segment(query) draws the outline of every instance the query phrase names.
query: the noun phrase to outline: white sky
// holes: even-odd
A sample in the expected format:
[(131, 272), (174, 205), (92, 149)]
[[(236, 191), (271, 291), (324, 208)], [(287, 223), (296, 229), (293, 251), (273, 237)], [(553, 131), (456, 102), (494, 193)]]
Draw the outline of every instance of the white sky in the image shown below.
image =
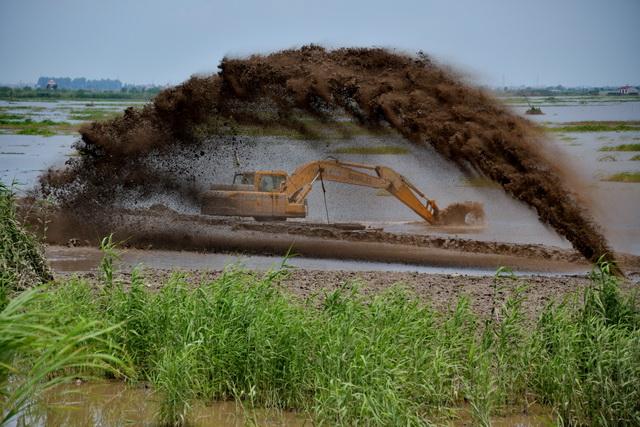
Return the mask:
[(422, 50), (466, 73), (476, 83), (495, 85), (607, 85), (640, 84), (640, 0), (459, 0), (453, 1), (401, 0), (380, 1), (316, 0), (245, 1), (165, 0), (0, 0), (0, 83), (34, 82), (40, 75), (98, 78), (118, 78), (127, 83), (179, 83), (195, 73), (216, 72), (219, 60), (226, 55), (244, 55), (316, 43), (330, 47), (347, 46), (384, 46), (412, 52)]

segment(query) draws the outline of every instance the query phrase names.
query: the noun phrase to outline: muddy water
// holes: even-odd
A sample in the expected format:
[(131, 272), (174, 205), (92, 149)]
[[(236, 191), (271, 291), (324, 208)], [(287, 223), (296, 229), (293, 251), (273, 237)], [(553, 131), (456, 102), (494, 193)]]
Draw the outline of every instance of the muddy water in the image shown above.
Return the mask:
[[(158, 410), (158, 396), (150, 389), (143, 386), (127, 386), (123, 383), (102, 381), (104, 382), (83, 383), (61, 386), (46, 394), (42, 401), (20, 419), (9, 423), (10, 426), (84, 427), (89, 426), (113, 427), (126, 425), (145, 426), (157, 426), (155, 420)], [(212, 402), (205, 404), (197, 402), (192, 405), (189, 417), (190, 425), (202, 427), (239, 427), (248, 425), (293, 427), (313, 425), (311, 419), (299, 413), (277, 410), (243, 408), (242, 404), (234, 402)], [(492, 418), (492, 425), (499, 427), (541, 427), (554, 424), (549, 409), (533, 405), (526, 416), (520, 413)], [(457, 418), (447, 423), (448, 426), (474, 426), (468, 407), (458, 410)]]
[[(14, 424), (18, 426), (77, 427), (93, 426), (110, 427), (129, 425), (140, 426), (156, 426), (155, 418), (159, 408), (157, 395), (149, 388), (128, 386), (118, 382), (96, 382), (76, 384), (59, 387), (48, 393), (40, 404), (21, 420)], [(295, 426), (312, 425), (302, 415), (284, 411), (260, 409), (251, 410), (243, 408), (240, 403), (228, 402), (213, 402), (207, 404), (195, 403), (190, 410), (190, 421), (192, 426), (240, 427), (247, 425), (297, 427)]]
[(640, 162), (630, 160), (637, 152), (598, 151), (603, 148), (622, 144), (637, 143), (640, 139), (640, 132), (599, 132), (597, 133), (575, 133), (563, 135), (569, 140), (561, 140), (562, 136), (558, 137), (559, 151), (565, 155), (566, 162), (580, 179), (587, 189), (593, 213), (598, 222), (603, 228), (614, 249), (633, 254), (640, 254), (640, 183), (611, 182), (603, 181), (607, 177), (618, 172), (640, 171)]
[[(420, 259), (407, 252), (410, 248), (402, 248), (401, 256), (414, 263), (399, 263), (305, 257), (293, 257), (286, 260), (288, 266), (306, 270), (326, 271), (373, 272), (410, 272), (470, 276), (481, 277), (495, 275), (496, 268), (501, 265), (512, 265), (515, 275), (524, 276), (533, 274), (543, 276), (583, 275), (588, 272), (590, 266), (560, 262), (533, 262), (529, 260), (495, 256), (457, 253), (455, 266), (450, 266), (443, 262), (439, 262), (438, 253), (447, 251), (419, 251), (424, 256), (429, 256), (427, 265), (419, 264)], [(231, 265), (237, 265), (253, 270), (264, 271), (280, 267), (285, 260), (281, 257), (275, 256), (188, 252), (186, 251), (146, 250), (126, 249), (117, 264), (117, 268), (123, 271), (130, 271), (135, 267), (166, 270), (220, 271)], [(102, 255), (98, 249), (82, 247), (77, 249), (58, 246), (49, 246), (46, 252), (47, 258), (54, 271), (61, 273), (96, 271)], [(452, 259), (451, 253), (444, 253), (443, 260)], [(356, 245), (355, 250), (361, 252), (361, 247)], [(339, 253), (345, 253), (344, 248)]]
[(60, 135), (48, 137), (25, 135), (12, 135), (0, 134), (0, 181), (8, 185), (15, 183), (24, 189), (34, 185), (39, 175), (52, 165), (61, 166), (72, 151), (70, 146), (77, 137), (69, 135)]
[[(616, 102), (598, 103), (571, 105), (554, 105), (542, 104), (540, 108), (543, 110), (544, 115), (525, 115), (529, 119), (538, 122), (563, 122), (586, 121), (635, 121), (640, 120), (640, 102), (628, 101), (626, 102)], [(523, 105), (511, 107), (517, 113), (524, 116), (528, 106)], [(535, 99), (530, 100), (535, 103)]]
[[(337, 157), (343, 160), (387, 165), (402, 173), (442, 206), (456, 201), (475, 200), (484, 203), (488, 220), (485, 228), (466, 230), (446, 230), (429, 227), (417, 220), (416, 215), (394, 198), (375, 190), (325, 182), (327, 208), (331, 222), (363, 222), (394, 232), (421, 234), (463, 235), (480, 240), (519, 243), (538, 243), (566, 248), (571, 247), (567, 241), (539, 222), (534, 211), (506, 195), (502, 189), (480, 182), (469, 182), (459, 171), (428, 147), (415, 147), (398, 136), (357, 136), (347, 140), (305, 141), (276, 138), (258, 138), (240, 137), (240, 142), (215, 141), (215, 155), (205, 155), (189, 163), (195, 181), (202, 185), (230, 181), (237, 170), (279, 168), (290, 172), (301, 163), (329, 156)], [(616, 172), (638, 170), (639, 162), (629, 160), (634, 153), (605, 153), (597, 151), (602, 146), (631, 142), (640, 136), (638, 132), (566, 134), (576, 140), (564, 141), (558, 136), (554, 142), (588, 186), (595, 210), (595, 215), (616, 250), (640, 255), (640, 215), (635, 214), (640, 207), (640, 184), (600, 182), (600, 178)], [(7, 184), (16, 181), (26, 187), (33, 185), (41, 171), (52, 165), (62, 165), (72, 152), (71, 145), (76, 138), (72, 135), (48, 137), (12, 135), (0, 135), (0, 180)], [(640, 119), (640, 101), (586, 105), (552, 106), (543, 108), (548, 114), (541, 116), (526, 116), (534, 120), (558, 122), (578, 120)], [(145, 200), (134, 196), (125, 203), (144, 207), (158, 202), (172, 208), (193, 213), (199, 211), (197, 206), (185, 207), (169, 194)], [(337, 154), (341, 150), (382, 145), (407, 149), (407, 154), (385, 155)], [(323, 192), (317, 185), (309, 196), (309, 221), (326, 221)], [(45, 108), (44, 118), (53, 117), (60, 109), (62, 116), (83, 103), (15, 103), (16, 107)], [(94, 108), (124, 108), (110, 103), (96, 103)], [(601, 160), (605, 155), (612, 155), (616, 161)]]

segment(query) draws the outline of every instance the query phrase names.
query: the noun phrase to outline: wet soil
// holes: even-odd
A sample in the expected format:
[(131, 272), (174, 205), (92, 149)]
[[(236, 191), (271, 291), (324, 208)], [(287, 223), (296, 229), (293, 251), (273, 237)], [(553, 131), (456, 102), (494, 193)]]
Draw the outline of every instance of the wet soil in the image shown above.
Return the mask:
[[(498, 308), (516, 289), (523, 287), (523, 294), (527, 301), (524, 307), (525, 314), (533, 321), (547, 304), (553, 301), (558, 302), (573, 295), (591, 283), (586, 275), (556, 276), (545, 276), (535, 275), (496, 279), (491, 276), (470, 276), (458, 274), (433, 274), (413, 272), (353, 271), (332, 271), (292, 269), (286, 277), (279, 282), (281, 288), (302, 299), (322, 295), (327, 292), (346, 287), (357, 286), (364, 295), (374, 295), (396, 285), (405, 287), (413, 293), (422, 301), (442, 310), (452, 308), (461, 297), (468, 296), (474, 312), (481, 316), (491, 315), (494, 308)], [(147, 288), (159, 290), (177, 270), (143, 268), (142, 272)], [(187, 282), (194, 285), (211, 280), (223, 273), (219, 270), (188, 271), (184, 271)], [(94, 271), (73, 273), (58, 271), (55, 276), (60, 279), (72, 276), (78, 276), (100, 286), (100, 274)], [(131, 273), (123, 272), (116, 275), (116, 279), (126, 286), (130, 284)], [(638, 285), (631, 282), (625, 282), (625, 289), (636, 289)]]
[[(402, 263), (446, 267), (495, 269), (501, 266), (528, 271), (573, 272), (586, 270), (590, 266), (576, 251), (537, 244), (518, 244), (494, 242), (436, 235), (390, 232), (377, 227), (368, 227), (361, 224), (346, 223), (329, 224), (302, 222), (258, 222), (251, 220), (183, 214), (156, 204), (152, 209), (114, 209), (108, 228), (116, 240), (128, 247), (147, 249), (165, 249), (214, 252), (231, 251), (282, 256), (288, 252), (307, 257)], [(46, 239), (50, 244), (96, 246), (105, 235), (102, 227), (92, 229), (92, 224), (77, 221), (63, 212), (57, 212), (35, 222), (47, 223)], [(630, 273), (640, 270), (640, 256), (620, 255), (621, 266)]]

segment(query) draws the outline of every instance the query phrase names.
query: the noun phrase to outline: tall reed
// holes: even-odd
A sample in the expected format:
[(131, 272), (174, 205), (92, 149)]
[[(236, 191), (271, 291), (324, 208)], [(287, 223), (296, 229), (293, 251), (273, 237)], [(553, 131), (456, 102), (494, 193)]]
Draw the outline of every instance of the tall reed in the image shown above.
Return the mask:
[[(537, 403), (547, 406), (562, 425), (637, 425), (640, 421), (640, 319), (635, 300), (620, 293), (617, 280), (603, 263), (594, 273), (592, 286), (575, 298), (549, 304), (534, 323), (523, 316), (524, 296), (519, 288), (487, 318), (478, 318), (470, 307), (470, 300), (464, 296), (447, 310), (438, 312), (398, 285), (376, 296), (363, 296), (355, 282), (326, 294), (303, 301), (281, 290), (278, 283), (287, 270), (263, 274), (231, 268), (215, 280), (190, 285), (185, 274), (174, 274), (158, 292), (149, 291), (136, 270), (129, 290), (105, 277), (105, 290), (96, 293), (93, 284), (73, 279), (50, 289), (44, 302), (66, 322), (73, 323), (73, 312), (86, 319), (99, 318), (108, 324), (126, 325), (109, 332), (109, 340), (119, 348), (118, 357), (135, 365), (135, 377), (153, 383), (162, 402), (158, 421), (167, 425), (181, 425), (189, 421), (189, 407), (197, 400), (241, 399), (245, 406), (255, 405), (302, 411), (320, 425), (414, 425), (441, 424), (467, 407), (476, 425), (490, 425), (492, 417)], [(513, 285), (498, 277), (496, 287)]]

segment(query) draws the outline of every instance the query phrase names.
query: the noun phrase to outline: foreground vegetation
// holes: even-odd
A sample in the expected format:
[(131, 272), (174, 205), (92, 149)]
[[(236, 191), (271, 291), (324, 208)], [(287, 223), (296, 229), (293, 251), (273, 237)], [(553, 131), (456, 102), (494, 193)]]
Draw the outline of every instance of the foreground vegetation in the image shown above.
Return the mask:
[(302, 302), (277, 288), (287, 269), (261, 274), (231, 268), (216, 280), (192, 285), (184, 275), (176, 274), (157, 292), (148, 290), (141, 275), (134, 271), (128, 290), (113, 279), (111, 254), (103, 262), (101, 287), (76, 278), (48, 286), (31, 310), (48, 310), (52, 329), (67, 331), (94, 320), (96, 330), (107, 331), (113, 360), (126, 360), (133, 367), (129, 380), (151, 382), (162, 401), (158, 421), (169, 426), (188, 422), (190, 405), (197, 400), (240, 399), (247, 405), (285, 408), (308, 413), (320, 425), (419, 425), (443, 423), (467, 404), (476, 425), (490, 425), (492, 416), (522, 411), (535, 402), (548, 406), (561, 425), (637, 425), (640, 421), (640, 315), (634, 301), (622, 296), (606, 264), (594, 273), (593, 284), (578, 300), (547, 306), (533, 326), (523, 315), (522, 305), (526, 303), (517, 291), (486, 320), (473, 315), (468, 298), (459, 299), (449, 312), (440, 312), (418, 302), (415, 297), (398, 286), (374, 297), (364, 297), (354, 285)]
[[(112, 329), (105, 329), (95, 320), (77, 319), (73, 325), (57, 326), (48, 307), (42, 304), (44, 296), (43, 291), (27, 287), (52, 279), (41, 250), (34, 238), (21, 227), (16, 218), (15, 202), (11, 190), (0, 183), (0, 427), (13, 423), (19, 415), (34, 403), (35, 396), (52, 387), (78, 377), (85, 377), (89, 370), (117, 374), (125, 365), (113, 355), (114, 347), (104, 338)], [(113, 324), (112, 330), (120, 326)]]
[[(399, 286), (373, 297), (360, 294), (356, 283), (303, 301), (281, 290), (278, 283), (288, 273), (285, 268), (263, 274), (230, 268), (216, 279), (192, 284), (184, 274), (176, 273), (156, 292), (147, 287), (141, 272), (134, 270), (127, 287), (114, 278), (115, 248), (109, 237), (103, 241), (99, 284), (73, 278), (51, 283), (45, 274), (34, 280), (43, 283), (39, 289), (20, 292), (10, 275), (4, 282), (8, 297), (0, 314), (0, 384), (3, 422), (20, 412), (42, 388), (75, 376), (103, 375), (152, 384), (161, 403), (157, 421), (168, 426), (187, 423), (193, 402), (238, 399), (245, 405), (284, 408), (306, 413), (319, 425), (424, 425), (445, 423), (466, 407), (477, 425), (490, 425), (492, 416), (523, 411), (536, 402), (548, 408), (561, 425), (638, 425), (640, 421), (640, 313), (635, 299), (622, 294), (606, 263), (593, 272), (593, 285), (572, 300), (549, 304), (535, 321), (524, 317), (522, 291), (517, 289), (486, 318), (479, 318), (470, 308), (471, 301), (463, 296), (447, 312), (433, 309)], [(16, 223), (10, 193), (4, 192), (7, 208), (2, 213), (3, 262), (13, 271), (41, 265), (42, 259), (33, 254), (35, 243)], [(494, 292), (512, 283), (498, 271)]]

